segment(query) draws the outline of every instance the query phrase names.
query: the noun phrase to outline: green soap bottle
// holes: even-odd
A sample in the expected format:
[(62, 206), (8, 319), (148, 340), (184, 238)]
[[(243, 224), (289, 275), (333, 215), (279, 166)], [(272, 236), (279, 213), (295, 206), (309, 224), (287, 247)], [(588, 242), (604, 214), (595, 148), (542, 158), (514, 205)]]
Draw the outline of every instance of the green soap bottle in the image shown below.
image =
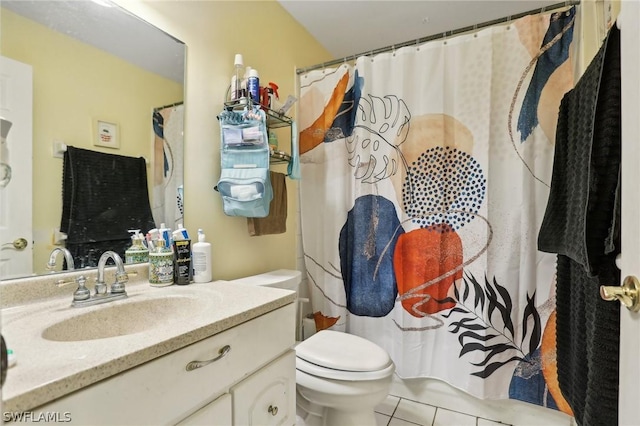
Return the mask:
[(136, 263), (141, 263), (148, 262), (149, 258), (149, 252), (148, 248), (144, 244), (144, 236), (140, 232), (140, 230), (129, 230), (132, 234), (132, 244), (125, 252), (125, 263), (129, 264)]

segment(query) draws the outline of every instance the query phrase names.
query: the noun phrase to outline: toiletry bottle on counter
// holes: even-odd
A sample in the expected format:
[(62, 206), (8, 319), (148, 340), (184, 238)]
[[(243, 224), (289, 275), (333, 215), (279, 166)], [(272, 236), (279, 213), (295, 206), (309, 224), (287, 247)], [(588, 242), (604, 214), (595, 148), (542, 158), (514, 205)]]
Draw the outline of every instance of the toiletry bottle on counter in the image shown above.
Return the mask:
[(149, 256), (149, 251), (145, 244), (145, 240), (144, 236), (140, 232), (140, 230), (129, 230), (132, 234), (132, 244), (125, 252), (125, 263), (129, 264), (136, 263), (141, 263), (148, 262)]
[(186, 229), (186, 227), (185, 229), (182, 223), (178, 224), (178, 228), (172, 232), (173, 241), (180, 240), (185, 240), (189, 239), (189, 235)]
[(205, 235), (201, 228), (198, 231), (198, 242), (193, 244), (192, 249), (193, 277), (193, 281), (196, 283), (204, 283), (212, 281), (212, 255), (211, 244), (205, 241)]
[(172, 231), (170, 228), (166, 227), (165, 223), (162, 223), (160, 228), (159, 229), (160, 238), (164, 239), (164, 247), (171, 251), (172, 248)]
[(174, 259), (174, 255), (170, 248), (165, 246), (165, 241), (163, 238), (159, 238), (154, 244), (155, 248), (154, 251), (149, 253), (149, 281), (152, 286), (158, 287), (169, 286), (173, 284), (174, 276), (173, 267)]
[(179, 285), (186, 285), (190, 283), (192, 278), (192, 270), (191, 245), (191, 241), (187, 239), (180, 239), (178, 240), (174, 240), (173, 244), (174, 260), (174, 282)]

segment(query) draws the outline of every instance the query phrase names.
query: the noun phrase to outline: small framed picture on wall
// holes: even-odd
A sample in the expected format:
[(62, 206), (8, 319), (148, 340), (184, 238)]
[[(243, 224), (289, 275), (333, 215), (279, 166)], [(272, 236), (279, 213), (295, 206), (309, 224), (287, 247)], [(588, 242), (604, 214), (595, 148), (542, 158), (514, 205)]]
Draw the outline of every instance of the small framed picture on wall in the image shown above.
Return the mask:
[(93, 145), (117, 149), (120, 147), (119, 126), (116, 122), (99, 119), (93, 119)]

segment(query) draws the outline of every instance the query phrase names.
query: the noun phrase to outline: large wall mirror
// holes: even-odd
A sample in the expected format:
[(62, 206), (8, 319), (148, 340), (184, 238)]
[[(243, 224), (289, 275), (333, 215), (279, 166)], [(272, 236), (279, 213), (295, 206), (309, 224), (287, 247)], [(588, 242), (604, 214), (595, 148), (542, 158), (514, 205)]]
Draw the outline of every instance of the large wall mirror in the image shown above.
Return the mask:
[[(47, 269), (50, 253), (57, 247), (65, 247), (64, 234), (59, 233), (63, 207), (62, 186), (64, 149), (70, 147), (121, 156), (145, 159), (147, 190), (154, 221), (159, 228), (161, 221), (174, 228), (182, 221), (181, 199), (183, 178), (182, 147), (184, 76), (186, 46), (180, 41), (115, 5), (103, 0), (79, 1), (3, 0), (0, 4), (0, 55), (0, 116), (2, 125), (0, 159), (3, 169), (0, 185), (0, 279), (7, 279), (52, 273), (61, 270), (64, 263), (60, 255), (55, 269)], [(95, 172), (84, 179), (83, 184), (92, 192), (100, 183)], [(117, 222), (105, 222), (114, 227), (120, 227)], [(109, 200), (105, 200), (105, 211), (109, 210)], [(5, 170), (11, 170), (8, 179)]]

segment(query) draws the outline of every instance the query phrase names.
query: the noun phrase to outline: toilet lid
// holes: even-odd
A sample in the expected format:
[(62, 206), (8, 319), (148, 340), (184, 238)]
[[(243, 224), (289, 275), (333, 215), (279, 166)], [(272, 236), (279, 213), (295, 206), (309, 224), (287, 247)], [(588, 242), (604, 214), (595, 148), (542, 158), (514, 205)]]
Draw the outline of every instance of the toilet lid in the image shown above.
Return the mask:
[(351, 334), (329, 330), (322, 330), (296, 346), (296, 356), (310, 363), (323, 367), (336, 370), (356, 372), (370, 372), (382, 370), (389, 367), (392, 362), (387, 352), (376, 344), (363, 338)]

